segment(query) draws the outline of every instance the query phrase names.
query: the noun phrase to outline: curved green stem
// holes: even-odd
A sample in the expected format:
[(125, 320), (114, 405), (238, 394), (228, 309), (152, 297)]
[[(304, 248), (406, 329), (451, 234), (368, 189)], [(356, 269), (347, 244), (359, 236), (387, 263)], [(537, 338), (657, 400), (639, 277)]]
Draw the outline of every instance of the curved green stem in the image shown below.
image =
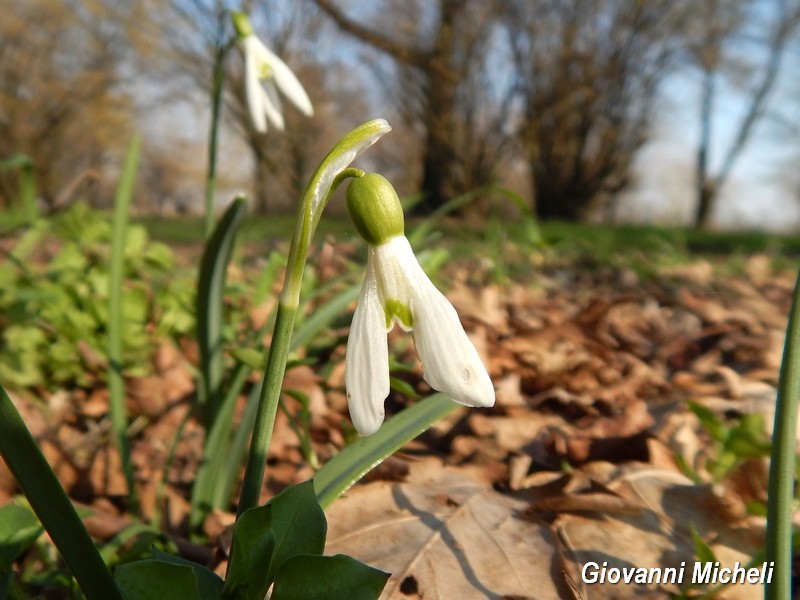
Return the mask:
[(298, 310), (301, 283), (310, 246), (316, 228), (331, 194), (345, 178), (355, 175), (361, 171), (347, 168), (354, 159), (391, 129), (384, 119), (377, 119), (364, 124), (345, 135), (321, 162), (304, 191), (298, 211), (295, 231), (292, 239), (284, 283), (280, 298), (275, 325), (262, 387), (238, 509), (238, 516), (250, 508), (257, 506), (266, 468), (267, 456), (281, 391), (295, 318)]

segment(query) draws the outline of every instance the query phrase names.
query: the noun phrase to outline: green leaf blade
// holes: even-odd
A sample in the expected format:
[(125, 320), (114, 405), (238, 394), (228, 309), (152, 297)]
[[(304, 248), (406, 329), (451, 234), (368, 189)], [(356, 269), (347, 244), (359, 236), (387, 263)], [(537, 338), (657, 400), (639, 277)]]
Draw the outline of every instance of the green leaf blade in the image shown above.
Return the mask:
[(211, 570), (204, 566), (154, 548), (153, 553), (154, 558), (172, 564), (187, 566), (193, 570), (198, 584), (198, 596), (199, 600), (217, 600), (221, 595), (224, 584), (223, 580)]
[(312, 480), (289, 487), (276, 496), (265, 505), (247, 510), (239, 517), (234, 528), (233, 541), (228, 577), (225, 586), (225, 597), (263, 598), (274, 579), (276, 573), (286, 561), (298, 555), (321, 554), (324, 549), (327, 525), (324, 513), (319, 505)]
[(216, 413), (223, 376), (222, 328), (223, 306), (227, 267), (230, 260), (233, 245), (239, 225), (245, 213), (246, 201), (243, 197), (237, 197), (230, 205), (220, 220), (211, 237), (206, 244), (201, 261), (198, 282), (197, 309), (197, 337), (200, 355), (200, 366), (203, 385), (203, 395), (202, 400), (206, 427), (209, 427)]
[(200, 600), (202, 597), (199, 592), (197, 577), (193, 568), (187, 565), (174, 563), (156, 559), (148, 559), (119, 566), (115, 571), (115, 579), (126, 600)]
[(111, 252), (108, 287), (108, 379), (110, 412), (115, 441), (120, 454), (127, 485), (132, 512), (138, 512), (138, 501), (134, 485), (135, 479), (130, 454), (130, 443), (127, 437), (127, 418), (125, 410), (125, 399), (123, 370), (123, 345), (125, 321), (123, 292), (125, 265), (125, 249), (128, 232), (129, 216), (141, 147), (141, 137), (137, 135), (132, 140), (123, 166), (122, 175), (116, 191), (111, 234)]
[(0, 456), (6, 463), (37, 516), (67, 563), (86, 597), (92, 600), (121, 600), (122, 598), (109, 570), (103, 561), (74, 507), (4, 388), (0, 385)]
[(390, 575), (386, 573), (366, 565), (349, 556), (344, 555), (324, 556), (300, 555), (288, 560), (278, 572), (271, 600), (374, 600), (379, 597)]
[(341, 452), (326, 463), (315, 475), (314, 481), (319, 501), (324, 508), (328, 506), (366, 473), (405, 444), (427, 429), (434, 423), (461, 407), (443, 394), (435, 394), (404, 410), (386, 421), (378, 432), (358, 440), (345, 448)]

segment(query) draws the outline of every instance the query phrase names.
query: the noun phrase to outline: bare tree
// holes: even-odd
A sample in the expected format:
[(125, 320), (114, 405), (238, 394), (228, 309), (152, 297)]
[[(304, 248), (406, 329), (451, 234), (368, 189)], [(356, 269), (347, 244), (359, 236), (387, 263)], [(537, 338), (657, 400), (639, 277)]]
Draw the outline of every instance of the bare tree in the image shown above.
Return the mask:
[[(694, 223), (698, 228), (707, 226), (720, 189), (728, 179), (732, 170), (751, 137), (757, 124), (765, 115), (769, 96), (777, 80), (786, 46), (800, 25), (800, 4), (793, 0), (709, 0), (696, 4), (695, 13), (686, 32), (686, 49), (691, 61), (701, 71), (701, 85), (699, 119), (699, 141), (696, 156), (696, 206)], [(732, 141), (722, 152), (718, 170), (713, 172), (711, 166), (711, 148), (715, 142), (712, 125), (718, 105), (721, 86), (725, 82), (736, 87), (736, 81), (746, 82), (738, 92), (744, 99), (745, 110), (741, 119), (733, 124), (734, 134)]]
[(435, 2), (382, 2), (377, 8), (380, 15), (393, 15), (370, 23), (349, 15), (332, 0), (313, 0), (345, 32), (390, 58), (394, 67), (394, 78), (387, 85), (407, 126), (421, 131), (422, 172), (420, 187), (424, 198), (417, 208), (421, 212), (427, 212), (441, 205), (455, 195), (492, 181), (496, 167), (507, 147), (509, 138), (503, 131), (509, 104), (491, 95), (503, 92), (488, 82), (488, 58), (497, 44), (497, 3), (484, 0), (439, 0)]
[[(44, 0), (5, 2), (0, 23), (0, 158), (19, 152), (27, 155), (33, 160), (39, 197), (51, 208), (64, 189), (84, 173), (103, 167), (128, 141), (125, 131), (130, 129), (131, 105), (130, 95), (123, 85), (122, 68), (130, 44), (120, 11), (130, 17), (134, 7), (116, 7), (99, 2), (88, 5), (71, 1), (55, 3)], [(0, 178), (0, 207), (15, 195), (16, 177), (4, 176)]]
[[(345, 132), (348, 125), (363, 117), (364, 110), (349, 88), (341, 86), (344, 101), (333, 88), (337, 72), (336, 66), (322, 60), (319, 47), (324, 38), (324, 21), (318, 11), (299, 2), (245, 3), (241, 8), (248, 11), (256, 32), (297, 74), (314, 103), (315, 115), (312, 119), (303, 118), (288, 102), (284, 114), (286, 131), (269, 130), (265, 135), (256, 131), (251, 122), (244, 91), (242, 59), (230, 44), (233, 35), (227, 4), (221, 0), (163, 0), (160, 9), (166, 17), (160, 20), (168, 30), (159, 33), (166, 46), (161, 66), (178, 84), (175, 89), (187, 89), (193, 98), (199, 92), (207, 98), (213, 97), (213, 85), (224, 85), (223, 103), (220, 109), (227, 132), (232, 132), (245, 142), (250, 151), (253, 164), (253, 190), (255, 209), (259, 212), (293, 206), (311, 172), (332, 142)], [(214, 78), (214, 59), (224, 54), (222, 80)], [(347, 103), (354, 108), (351, 112), (339, 109)], [(332, 118), (333, 111), (340, 115), (339, 119)]]
[(628, 183), (634, 155), (648, 138), (658, 86), (668, 72), (675, 48), (675, 35), (682, 18), (683, 4), (672, 0), (598, 0), (594, 2), (547, 0), (511, 0), (507, 14), (507, 24), (514, 47), (514, 59), (523, 114), (519, 130), (519, 140), (528, 161), (536, 211), (541, 218), (580, 219), (602, 199), (611, 197)]

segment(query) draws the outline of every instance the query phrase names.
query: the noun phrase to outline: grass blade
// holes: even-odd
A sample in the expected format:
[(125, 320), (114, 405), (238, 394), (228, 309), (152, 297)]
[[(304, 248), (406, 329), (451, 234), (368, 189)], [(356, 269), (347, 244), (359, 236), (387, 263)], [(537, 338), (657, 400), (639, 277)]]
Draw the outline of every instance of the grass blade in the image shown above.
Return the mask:
[(206, 430), (210, 429), (218, 409), (220, 400), (220, 389), (224, 373), (222, 341), (222, 323), (223, 301), (227, 268), (231, 255), (233, 243), (238, 227), (245, 212), (246, 202), (243, 197), (237, 197), (230, 205), (222, 217), (205, 247), (201, 262), (198, 284), (197, 305), (197, 335), (200, 358), (201, 386), (199, 401)]
[(792, 510), (795, 481), (795, 461), (798, 402), (800, 398), (800, 276), (798, 276), (788, 323), (776, 402), (772, 451), (769, 474), (766, 561), (774, 564), (774, 578), (771, 584), (765, 587), (765, 599), (770, 600), (790, 600), (792, 593)]
[(324, 465), (314, 476), (315, 487), (320, 504), (324, 509), (369, 471), (408, 442), (430, 427), (434, 423), (462, 407), (442, 394), (435, 394), (404, 410), (387, 420), (375, 434), (360, 439), (348, 446)]
[[(227, 468), (231, 455), (231, 436), (233, 417), (236, 401), (252, 369), (246, 365), (240, 364), (235, 369), (228, 385), (228, 390), (211, 427), (206, 432), (206, 440), (203, 451), (203, 460), (200, 464), (192, 491), (192, 509), (190, 517), (190, 527), (193, 531), (199, 528), (209, 511), (214, 508), (228, 508), (234, 483), (240, 473), (238, 468), (231, 470)], [(237, 454), (241, 462), (242, 454)]]
[(296, 330), (291, 343), (291, 349), (301, 348), (310, 343), (329, 327), (332, 322), (343, 314), (348, 305), (357, 299), (362, 285), (360, 281), (351, 285), (322, 306), (317, 308), (310, 316), (299, 323)]
[(131, 200), (133, 192), (141, 144), (141, 137), (137, 135), (131, 141), (116, 192), (112, 225), (111, 251), (109, 281), (108, 357), (109, 361), (108, 379), (110, 410), (113, 431), (116, 444), (120, 454), (128, 488), (130, 506), (133, 513), (138, 513), (138, 502), (134, 482), (134, 475), (130, 457), (130, 448), (127, 436), (127, 418), (125, 410), (124, 383), (122, 370), (123, 358), (123, 335), (124, 317), (122, 309), (122, 292), (125, 262), (124, 252)]
[(0, 385), (0, 453), (8, 466), (37, 516), (67, 563), (86, 597), (90, 600), (123, 600), (113, 579), (73, 506), (5, 390)]

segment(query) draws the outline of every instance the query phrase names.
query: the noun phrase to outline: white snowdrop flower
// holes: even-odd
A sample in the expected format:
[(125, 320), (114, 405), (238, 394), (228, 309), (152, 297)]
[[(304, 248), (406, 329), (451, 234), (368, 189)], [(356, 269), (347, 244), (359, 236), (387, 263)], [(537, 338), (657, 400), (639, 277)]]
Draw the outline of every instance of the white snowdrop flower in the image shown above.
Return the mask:
[(249, 19), (244, 13), (234, 12), (232, 16), (233, 22), (244, 57), (245, 67), (245, 88), (248, 107), (253, 124), (256, 130), (263, 133), (267, 131), (267, 122), (281, 131), (285, 128), (279, 92), (307, 117), (313, 116), (313, 107), (307, 94), (297, 78), (287, 65), (278, 56), (268, 49), (254, 33)]
[(453, 306), (433, 284), (420, 266), (404, 233), (403, 211), (395, 190), (385, 178), (373, 173), (354, 179), (347, 189), (347, 205), (357, 230), (369, 244), (366, 275), (354, 314), (347, 346), (345, 380), (349, 408), (354, 427), (365, 436), (379, 430), (384, 418), (384, 402), (390, 391), (387, 333), (396, 322), (402, 329), (412, 332), (416, 348), (423, 366), (423, 378), (435, 389), (446, 394), (455, 401), (471, 407), (489, 407), (494, 405), (495, 395), (492, 382), (474, 346), (469, 339)]

